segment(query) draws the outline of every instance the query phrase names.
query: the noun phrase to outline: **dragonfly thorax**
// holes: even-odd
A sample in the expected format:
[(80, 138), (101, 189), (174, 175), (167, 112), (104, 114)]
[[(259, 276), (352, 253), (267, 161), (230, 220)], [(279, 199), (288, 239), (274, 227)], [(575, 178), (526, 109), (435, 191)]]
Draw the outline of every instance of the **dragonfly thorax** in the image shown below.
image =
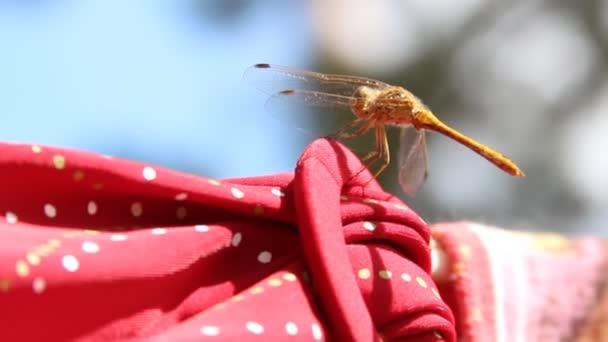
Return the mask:
[(355, 101), (352, 107), (353, 112), (360, 118), (377, 121), (384, 124), (411, 124), (418, 112), (424, 109), (424, 105), (411, 93), (401, 87), (389, 87), (385, 89), (378, 89), (365, 86), (360, 86), (354, 94)]

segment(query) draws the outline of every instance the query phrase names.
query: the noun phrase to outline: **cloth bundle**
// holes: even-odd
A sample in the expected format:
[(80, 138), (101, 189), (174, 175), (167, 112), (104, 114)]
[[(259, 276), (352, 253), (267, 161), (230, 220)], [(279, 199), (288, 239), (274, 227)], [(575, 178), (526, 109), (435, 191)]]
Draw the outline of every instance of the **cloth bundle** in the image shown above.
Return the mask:
[(603, 242), (595, 237), (570, 240), (560, 236), (514, 233), (470, 223), (453, 223), (428, 227), (413, 210), (383, 190), (353, 154), (334, 140), (318, 139), (303, 152), (294, 173), (237, 179), (218, 180), (182, 173), (156, 166), (86, 152), (28, 144), (0, 144), (0, 340), (172, 340), (314, 340), (367, 341), (379, 340), (456, 341), (457, 337), (470, 341), (546, 340), (576, 336), (603, 285), (605, 250)]

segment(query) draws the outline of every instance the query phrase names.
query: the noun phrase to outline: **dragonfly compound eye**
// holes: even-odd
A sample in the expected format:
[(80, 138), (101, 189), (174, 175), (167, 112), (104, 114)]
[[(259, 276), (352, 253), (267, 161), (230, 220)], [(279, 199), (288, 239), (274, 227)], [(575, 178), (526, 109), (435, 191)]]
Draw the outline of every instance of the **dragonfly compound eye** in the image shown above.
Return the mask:
[(390, 100), (398, 101), (406, 99), (406, 97), (405, 93), (398, 91), (392, 91), (387, 95), (387, 99)]

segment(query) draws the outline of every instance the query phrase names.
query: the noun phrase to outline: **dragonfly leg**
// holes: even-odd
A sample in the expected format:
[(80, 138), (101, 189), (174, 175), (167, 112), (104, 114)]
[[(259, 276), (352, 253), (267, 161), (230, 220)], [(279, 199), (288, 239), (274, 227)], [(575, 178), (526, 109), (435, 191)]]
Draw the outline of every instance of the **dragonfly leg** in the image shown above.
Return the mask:
[(390, 162), (390, 154), (387, 134), (386, 131), (386, 127), (383, 125), (376, 125), (376, 140), (378, 160), (382, 163), (379, 169), (375, 172), (374, 176), (377, 177), (386, 169)]
[(375, 129), (376, 131), (376, 151), (371, 152), (361, 159), (366, 165), (370, 169), (379, 162), (381, 163), (379, 169), (374, 173), (374, 177), (376, 177), (382, 173), (386, 168), (390, 162), (390, 157), (388, 141), (386, 131), (385, 125), (376, 125)]
[(334, 135), (337, 138), (342, 138), (344, 139), (351, 138), (353, 133), (349, 131), (357, 125), (360, 124), (362, 120), (359, 118), (357, 118), (353, 120), (342, 126)]
[[(340, 129), (336, 136), (337, 138), (342, 139), (347, 139), (356, 137), (361, 135), (365, 133), (373, 125), (373, 121), (368, 120), (366, 121), (360, 118), (356, 118), (350, 122)], [(349, 132), (348, 130), (357, 126), (357, 125), (363, 122), (363, 125), (353, 132)]]
[(381, 147), (379, 143), (378, 135), (378, 131), (376, 128), (376, 150), (368, 153), (367, 155), (362, 158), (362, 161), (366, 163), (367, 167), (370, 168), (380, 159), (381, 153)]

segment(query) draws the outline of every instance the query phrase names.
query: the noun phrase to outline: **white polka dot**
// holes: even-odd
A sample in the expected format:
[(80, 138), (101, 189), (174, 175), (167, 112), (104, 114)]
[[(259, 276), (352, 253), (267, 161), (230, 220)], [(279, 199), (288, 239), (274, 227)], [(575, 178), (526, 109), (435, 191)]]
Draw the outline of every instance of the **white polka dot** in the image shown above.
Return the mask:
[(272, 278), (267, 281), (268, 285), (272, 287), (278, 287), (282, 285), (283, 283), (284, 282), (280, 279), (276, 278)]
[(423, 278), (419, 277), (416, 277), (416, 280), (419, 285), (424, 288), (428, 288), (426, 287), (428, 286), (426, 282)]
[(365, 229), (369, 231), (374, 231), (376, 229), (376, 225), (372, 222), (366, 221), (363, 224), (364, 229)]
[(231, 242), (232, 246), (236, 247), (241, 243), (242, 239), (242, 234), (240, 233), (236, 233), (232, 238)]
[(392, 272), (388, 270), (380, 270), (378, 273), (379, 277), (383, 279), (388, 279), (392, 278)]
[(22, 260), (18, 260), (15, 265), (15, 270), (18, 276), (19, 275), (21, 277), (27, 277), (30, 273), (31, 270), (29, 265), (24, 261)]
[(313, 337), (316, 340), (321, 340), (321, 339), (323, 336), (323, 334), (320, 326), (316, 323), (315, 323), (311, 326)]
[(56, 217), (57, 213), (57, 211), (55, 207), (51, 204), (48, 203), (44, 205), (44, 212), (47, 217), (52, 218)]
[(194, 226), (195, 231), (200, 232), (207, 232), (209, 231), (209, 227), (206, 225), (198, 225)]
[(64, 169), (66, 164), (66, 160), (64, 156), (62, 155), (57, 155), (53, 156), (53, 163), (56, 169), (60, 170)]
[(272, 259), (272, 255), (271, 253), (267, 251), (264, 251), (258, 254), (257, 260), (261, 263), (265, 263), (263, 264), (269, 263)]
[(89, 215), (95, 215), (97, 212), (97, 206), (96, 202), (92, 201), (89, 201), (87, 205), (87, 211)]
[(264, 292), (265, 291), (264, 287), (260, 286), (254, 286), (250, 291), (250, 293), (256, 295), (254, 294), (259, 294)]
[(393, 204), (394, 206), (395, 207), (402, 210), (409, 210), (407, 209), (409, 208), (404, 205), (400, 203), (395, 203)]
[(35, 266), (40, 264), (41, 260), (39, 255), (33, 252), (31, 252), (26, 255), (26, 258), (29, 264)]
[(131, 206), (130, 211), (131, 209), (131, 214), (135, 217), (140, 217), (143, 213), (143, 206), (141, 202), (134, 202)]
[(151, 230), (151, 233), (155, 235), (161, 235), (166, 234), (167, 230), (164, 228), (155, 228)]
[(440, 294), (436, 288), (432, 288), (432, 290), (431, 290), (434, 295), (438, 298), (441, 299), (441, 295)]
[(64, 268), (68, 271), (70, 272), (74, 272), (78, 270), (79, 266), (79, 262), (77, 258), (75, 256), (71, 255), (65, 255), (62, 259), (62, 263)]
[(201, 334), (202, 334), (206, 336), (217, 336), (220, 334), (220, 330), (219, 327), (215, 326), (214, 326), (205, 325), (200, 328)]
[(6, 212), (5, 216), (6, 222), (10, 224), (14, 224), (18, 222), (18, 218), (17, 215), (12, 212)]
[(98, 244), (94, 242), (90, 241), (86, 241), (82, 243), (81, 247), (84, 252), (89, 253), (96, 253), (98, 252), (100, 248)]
[(254, 212), (256, 215), (260, 215), (264, 214), (264, 207), (260, 204), (256, 204), (254, 208)]
[(39, 294), (40, 294), (45, 291), (46, 287), (46, 282), (44, 278), (38, 277), (33, 280), (32, 287), (34, 293)]
[(113, 241), (123, 241), (127, 240), (127, 235), (123, 234), (113, 234), (110, 236), (110, 240)]
[(181, 193), (177, 193), (179, 194), (175, 195), (175, 200), (179, 201), (183, 201), (187, 199), (188, 198), (188, 194), (183, 192)]
[(179, 207), (176, 211), (176, 217), (181, 220), (185, 218), (186, 218), (187, 214), (187, 209), (184, 207)]
[(283, 275), (283, 279), (284, 279), (291, 282), (296, 281), (297, 279), (296, 275), (290, 272), (288, 272)]
[(357, 273), (359, 278), (362, 279), (369, 279), (371, 275), (371, 271), (367, 268), (361, 268)]
[(280, 190), (282, 189), (277, 188), (273, 188), (272, 190), (271, 188), (271, 193), (276, 196), (279, 197), (283, 197), (286, 195)]
[(285, 329), (288, 335), (295, 335), (298, 333), (298, 329), (297, 325), (293, 322), (289, 322), (285, 324)]
[(234, 197), (238, 199), (240, 199), (244, 198), (245, 195), (244, 194), (240, 189), (233, 187), (232, 189), (231, 187), (231, 192)]
[(85, 176), (85, 175), (84, 171), (80, 170), (76, 170), (73, 174), (73, 180), (77, 182), (81, 181)]
[(250, 321), (246, 323), (246, 326), (247, 330), (248, 330), (254, 334), (258, 335), (263, 333), (264, 332), (264, 328), (260, 323)]
[(412, 278), (409, 274), (405, 273), (403, 273), (402, 272), (401, 277), (404, 281), (408, 282), (412, 280)]
[(157, 175), (156, 172), (156, 170), (151, 167), (147, 166), (143, 168), (142, 173), (143, 176), (146, 180), (151, 181), (155, 179)]

